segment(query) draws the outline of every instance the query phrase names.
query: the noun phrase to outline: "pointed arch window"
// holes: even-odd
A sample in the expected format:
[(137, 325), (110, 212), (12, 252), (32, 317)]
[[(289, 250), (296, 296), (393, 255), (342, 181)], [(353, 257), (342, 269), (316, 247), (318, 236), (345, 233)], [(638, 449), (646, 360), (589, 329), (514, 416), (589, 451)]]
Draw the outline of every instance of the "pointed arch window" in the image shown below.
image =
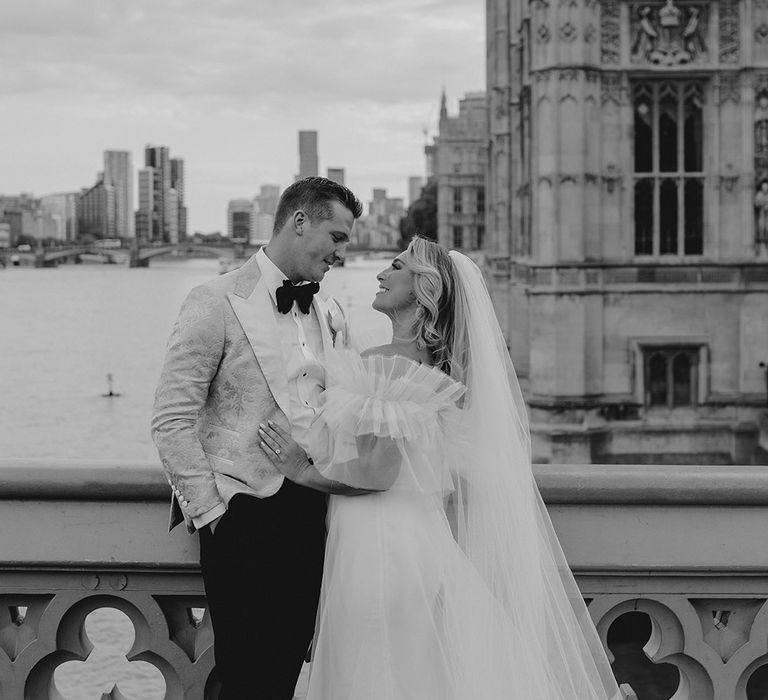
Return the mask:
[(704, 84), (699, 81), (664, 81), (639, 81), (633, 84), (634, 148), (634, 205), (635, 255), (653, 257), (703, 255), (704, 211), (704, 153), (703, 122)]

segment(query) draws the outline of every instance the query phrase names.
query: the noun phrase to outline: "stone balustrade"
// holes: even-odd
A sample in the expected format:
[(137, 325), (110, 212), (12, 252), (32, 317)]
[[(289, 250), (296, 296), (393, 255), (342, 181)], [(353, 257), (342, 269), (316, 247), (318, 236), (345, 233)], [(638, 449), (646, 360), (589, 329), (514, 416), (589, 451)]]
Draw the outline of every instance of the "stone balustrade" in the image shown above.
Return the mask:
[[(627, 693), (645, 700), (763, 700), (768, 695), (768, 471), (763, 467), (730, 466), (536, 465), (537, 479), (563, 546), (604, 643), (615, 658), (614, 668)], [(211, 634), (197, 562), (197, 539), (179, 528), (167, 534), (169, 488), (158, 465), (149, 463), (0, 460), (0, 697), (4, 700), (61, 700), (53, 673), (66, 662), (87, 660), (94, 646), (85, 628), (86, 617), (94, 610), (113, 607), (128, 616), (136, 634), (126, 659), (152, 665), (163, 678), (168, 700), (212, 700), (217, 694)], [(123, 697), (117, 688), (104, 697)]]
[(486, 261), (489, 273), (497, 281), (504, 280), (525, 286), (529, 294), (575, 294), (620, 293), (638, 289), (678, 294), (692, 292), (765, 291), (768, 287), (768, 263), (760, 260), (751, 262), (720, 262), (716, 264), (697, 262), (661, 264), (657, 261), (645, 263), (634, 263), (586, 262), (578, 264), (530, 264), (514, 261), (508, 257), (488, 257)]

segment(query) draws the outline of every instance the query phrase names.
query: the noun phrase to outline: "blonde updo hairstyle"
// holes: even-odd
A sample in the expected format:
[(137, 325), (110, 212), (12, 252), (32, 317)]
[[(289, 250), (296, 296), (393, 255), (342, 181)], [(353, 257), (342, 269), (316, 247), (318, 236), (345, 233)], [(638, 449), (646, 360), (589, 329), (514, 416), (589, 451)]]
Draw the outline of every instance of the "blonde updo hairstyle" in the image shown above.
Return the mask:
[(431, 240), (418, 236), (412, 239), (405, 252), (408, 266), (414, 276), (414, 288), (417, 304), (416, 322), (414, 328), (415, 339), (418, 347), (428, 349), (435, 366), (450, 375), (454, 329), (454, 288), (453, 265), (446, 248)]

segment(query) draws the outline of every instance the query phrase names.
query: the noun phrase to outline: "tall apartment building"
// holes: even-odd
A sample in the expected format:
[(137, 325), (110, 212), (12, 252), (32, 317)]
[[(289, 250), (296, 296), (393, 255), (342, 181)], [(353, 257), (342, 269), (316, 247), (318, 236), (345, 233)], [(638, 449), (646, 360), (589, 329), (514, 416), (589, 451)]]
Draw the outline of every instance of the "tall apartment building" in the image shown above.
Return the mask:
[(136, 237), (143, 242), (150, 242), (153, 228), (152, 222), (153, 216), (155, 194), (154, 196), (155, 180), (153, 168), (143, 168), (138, 171), (138, 207), (135, 213), (135, 227)]
[(115, 208), (115, 214), (116, 220), (115, 224), (116, 236), (123, 238), (133, 238), (135, 234), (135, 228), (132, 155), (129, 151), (107, 150), (103, 153), (104, 163), (104, 179), (114, 188)]
[(175, 191), (177, 196), (176, 209), (176, 215), (178, 231), (178, 240), (185, 240), (187, 237), (187, 208), (185, 205), (185, 171), (183, 158), (173, 158), (170, 160), (171, 170), (171, 189)]
[(485, 246), (485, 173), (487, 165), (487, 113), (485, 93), (468, 93), (460, 102), (458, 114), (453, 116), (448, 113), (446, 95), (442, 94), (439, 124), (439, 132), (434, 141), (434, 174), (437, 180), (438, 224), (438, 240), (444, 246), (467, 251), (482, 250)]
[(183, 160), (178, 158), (171, 159), (168, 146), (146, 146), (145, 151), (145, 167), (139, 171), (139, 207), (136, 213), (136, 237), (149, 242), (177, 243), (186, 236), (187, 214), (184, 197), (184, 175)]
[(92, 240), (117, 237), (115, 195), (115, 189), (106, 178), (104, 173), (99, 173), (97, 181), (92, 187), (82, 189), (77, 200), (77, 223), (78, 233), (81, 240)]
[(299, 131), (299, 170), (298, 179), (313, 176), (318, 176), (319, 172), (318, 165), (318, 131)]
[(345, 169), (336, 167), (336, 168), (330, 166), (327, 170), (327, 178), (341, 185), (345, 185)]
[(488, 4), (487, 92), (490, 133), (488, 171), (489, 276), (492, 294), (530, 408), (534, 458), (554, 462), (748, 463), (759, 456), (756, 446), (766, 399), (766, 375), (761, 363), (768, 361), (768, 58), (768, 10), (763, 3), (734, 0), (713, 3), (676, 0), (569, 2), (502, 0)]

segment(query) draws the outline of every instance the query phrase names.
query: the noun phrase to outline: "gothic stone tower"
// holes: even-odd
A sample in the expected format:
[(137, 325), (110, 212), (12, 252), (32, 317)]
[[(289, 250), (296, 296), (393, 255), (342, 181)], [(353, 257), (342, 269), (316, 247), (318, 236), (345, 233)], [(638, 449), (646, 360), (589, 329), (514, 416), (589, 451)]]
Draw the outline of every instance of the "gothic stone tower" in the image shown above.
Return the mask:
[(765, 374), (759, 363), (768, 361), (768, 0), (487, 0), (489, 143), (486, 209), (491, 292), (528, 399), (534, 440), (534, 459), (557, 462), (749, 462), (759, 458), (758, 437), (766, 399)]

